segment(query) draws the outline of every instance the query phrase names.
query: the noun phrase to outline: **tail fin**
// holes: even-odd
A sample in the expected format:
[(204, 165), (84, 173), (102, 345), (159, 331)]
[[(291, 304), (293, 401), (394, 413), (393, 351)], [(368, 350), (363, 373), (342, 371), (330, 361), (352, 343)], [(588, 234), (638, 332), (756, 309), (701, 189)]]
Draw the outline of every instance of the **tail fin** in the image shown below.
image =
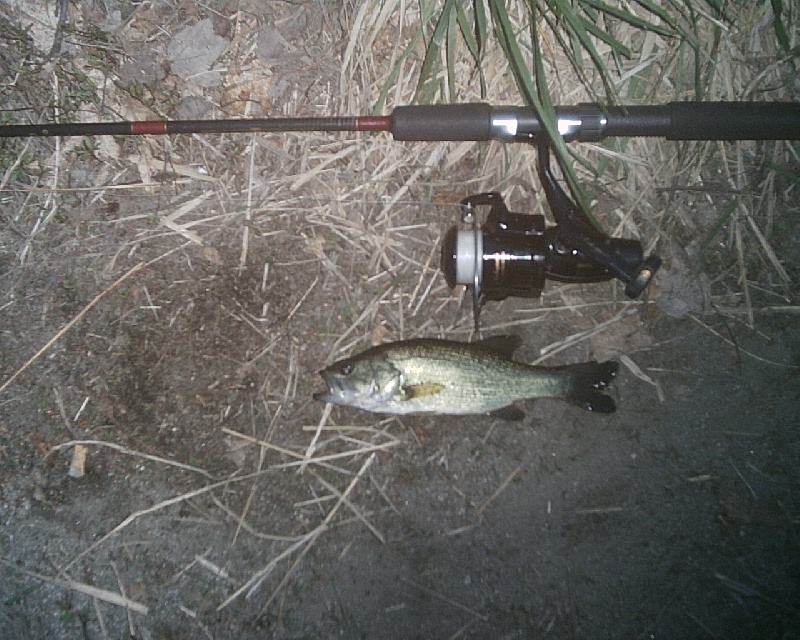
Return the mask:
[(568, 365), (563, 368), (568, 375), (569, 382), (565, 397), (566, 400), (587, 410), (602, 413), (612, 413), (617, 409), (613, 398), (598, 391), (607, 387), (616, 375), (620, 364), (611, 360), (603, 363), (592, 362)]

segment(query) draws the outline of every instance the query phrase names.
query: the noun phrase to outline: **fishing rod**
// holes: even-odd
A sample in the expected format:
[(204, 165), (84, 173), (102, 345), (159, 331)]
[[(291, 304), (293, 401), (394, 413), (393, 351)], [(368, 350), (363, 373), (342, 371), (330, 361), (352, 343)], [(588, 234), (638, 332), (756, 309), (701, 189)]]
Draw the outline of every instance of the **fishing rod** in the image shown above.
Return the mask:
[[(476, 331), (483, 302), (514, 297), (538, 298), (548, 278), (563, 282), (586, 283), (617, 279), (624, 283), (626, 296), (636, 299), (649, 284), (662, 262), (657, 255), (645, 256), (640, 240), (612, 238), (592, 224), (589, 214), (560, 186), (550, 167), (552, 139), (537, 112), (532, 108), (471, 103), (465, 104), (398, 106), (387, 116), (295, 117), (243, 119), (137, 121), (98, 123), (53, 123), (0, 126), (0, 137), (203, 134), (207, 133), (322, 132), (389, 132), (397, 141), (481, 141), (524, 142), (537, 146), (538, 175), (556, 225), (546, 228), (544, 216), (510, 212), (498, 192), (471, 195), (462, 200), (462, 227), (452, 227), (444, 237), (440, 265), (449, 286), (464, 285), (471, 290)], [(598, 142), (610, 137), (661, 137), (670, 140), (800, 140), (800, 102), (673, 102), (662, 105), (605, 107), (595, 104), (555, 107), (557, 131), (567, 142)], [(475, 208), (486, 206), (490, 209), (484, 225), (478, 222)]]
[[(29, 137), (120, 135), (152, 135), (266, 132), (389, 132), (397, 141), (473, 141), (534, 142), (544, 131), (543, 123), (534, 109), (523, 107), (497, 107), (482, 103), (399, 106), (386, 116), (296, 117), (205, 120), (160, 120), (78, 123), (51, 123), (16, 125), (0, 125), (0, 137)], [(800, 140), (800, 103), (775, 102), (673, 102), (664, 105), (603, 107), (596, 104), (555, 107), (558, 130), (566, 141), (595, 142), (610, 137), (663, 137), (669, 140)]]

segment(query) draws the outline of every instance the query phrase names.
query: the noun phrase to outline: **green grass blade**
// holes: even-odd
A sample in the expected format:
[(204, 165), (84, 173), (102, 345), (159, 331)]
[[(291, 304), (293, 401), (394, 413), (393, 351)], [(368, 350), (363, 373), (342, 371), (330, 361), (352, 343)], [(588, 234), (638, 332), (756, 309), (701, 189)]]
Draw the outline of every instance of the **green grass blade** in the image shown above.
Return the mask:
[(398, 77), (403, 66), (416, 49), (419, 42), (423, 35), (421, 27), (411, 36), (408, 43), (398, 58), (387, 79), (382, 86), (375, 104), (371, 113), (378, 115), (384, 113), (387, 98), (390, 92), (395, 85)]
[(469, 19), (461, 3), (456, 3), (456, 17), (459, 30), (470, 53), (477, 67), (480, 67), (481, 59), (481, 48), (472, 27), (469, 22)]
[(593, 21), (586, 20), (586, 18), (579, 16), (578, 18), (585, 30), (610, 46), (614, 53), (629, 59), (633, 56), (630, 49), (615, 38), (611, 34), (597, 26)]
[(538, 9), (535, 0), (529, 0), (531, 19), (529, 27), (533, 48), (534, 74), (535, 80), (531, 76), (517, 38), (504, 5), (498, 0), (490, 0), (490, 8), (495, 32), (506, 56), (519, 89), (527, 105), (532, 106), (536, 111), (553, 144), (554, 152), (558, 155), (563, 172), (573, 195), (584, 210), (588, 212), (588, 199), (579, 182), (572, 166), (572, 158), (558, 130), (557, 119), (547, 85), (542, 53), (538, 43), (537, 20)]
[(536, 87), (531, 76), (512, 26), (505, 6), (502, 0), (489, 0), (489, 6), (495, 33), (509, 63), (514, 78), (526, 104), (533, 105), (536, 100)]
[(790, 49), (790, 41), (788, 33), (782, 19), (783, 9), (783, 4), (782, 0), (771, 0), (771, 2), (773, 13), (773, 26), (778, 43), (781, 49), (786, 52)]
[[(593, 101), (600, 102), (601, 98), (594, 84), (589, 79), (583, 66), (581, 61), (570, 55), (568, 59), (573, 70), (578, 77), (581, 85), (588, 91), (591, 96)], [(563, 30), (558, 29), (557, 18), (545, 12), (540, 14), (542, 18), (547, 24), (562, 50), (567, 51), (574, 50), (567, 41)]]
[(542, 55), (535, 18), (537, 13), (536, 0), (528, 0), (532, 3), (531, 10), (532, 17), (530, 28), (534, 57), (534, 70), (536, 81), (536, 99), (535, 107), (544, 127), (547, 131), (563, 172), (572, 194), (581, 209), (589, 214), (589, 200), (576, 175), (572, 163), (572, 157), (563, 139), (558, 130), (557, 118), (547, 84)]
[(773, 170), (786, 179), (794, 183), (796, 187), (800, 188), (800, 174), (792, 172), (785, 166), (777, 164), (769, 160), (767, 160), (764, 165), (769, 169)]
[[(636, 3), (642, 7), (650, 14), (659, 18), (664, 23), (668, 25), (672, 31), (672, 35), (678, 35), (685, 36), (687, 35), (681, 26), (679, 20), (675, 17), (681, 15), (681, 10), (676, 3), (670, 3), (674, 8), (674, 12), (668, 11), (663, 8), (658, 4), (650, 0), (636, 0)], [(648, 29), (650, 27), (642, 27)]]
[(485, 78), (482, 66), (482, 53), (481, 42), (485, 42), (485, 37), (479, 37), (477, 13), (475, 19), (475, 28), (474, 33), (469, 22), (469, 19), (461, 3), (456, 3), (456, 13), (459, 30), (470, 53), (472, 55), (480, 84), (481, 92), (482, 97), (486, 95), (486, 89)]
[[(666, 37), (674, 36), (676, 32), (675, 27), (668, 21), (670, 28), (666, 28), (660, 25), (641, 18), (632, 13), (618, 7), (611, 6), (600, 0), (582, 0), (585, 7), (590, 6), (606, 14), (614, 17), (639, 29), (659, 34)], [(599, 27), (595, 27), (600, 31), (602, 31)]]
[(609, 101), (613, 101), (614, 91), (603, 60), (593, 43), (581, 17), (575, 11), (572, 4), (566, 0), (548, 0), (549, 7), (563, 22), (564, 27), (576, 38), (582, 50), (587, 53), (598, 72), (605, 89)]
[(417, 86), (415, 94), (418, 102), (429, 102), (435, 93), (436, 81), (434, 70), (436, 65), (440, 58), (441, 47), (446, 44), (447, 31), (449, 27), (455, 0), (446, 0), (438, 19), (430, 40), (426, 48), (426, 53), (421, 67)]
[(473, 0), (473, 5), (475, 28), (475, 37), (480, 58), (482, 57), (488, 38), (488, 20), (484, 0)]
[[(450, 102), (455, 101), (457, 94), (457, 88), (455, 76), (455, 62), (458, 44), (457, 39), (457, 11), (450, 11), (448, 18), (447, 33), (445, 51), (446, 59), (446, 63), (448, 98)], [(453, 8), (457, 8), (458, 4), (457, 2), (453, 4)]]

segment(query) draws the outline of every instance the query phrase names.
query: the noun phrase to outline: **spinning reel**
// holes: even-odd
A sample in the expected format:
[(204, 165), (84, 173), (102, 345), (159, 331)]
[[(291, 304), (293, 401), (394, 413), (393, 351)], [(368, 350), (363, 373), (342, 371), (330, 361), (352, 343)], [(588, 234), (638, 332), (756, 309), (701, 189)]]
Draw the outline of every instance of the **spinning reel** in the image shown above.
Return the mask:
[[(549, 206), (557, 225), (546, 228), (544, 216), (536, 214), (524, 214), (509, 211), (501, 195), (495, 192), (472, 195), (461, 201), (463, 227), (451, 227), (445, 236), (442, 247), (441, 267), (449, 287), (465, 285), (471, 290), (475, 330), (479, 329), (480, 310), (485, 301), (499, 301), (509, 297), (537, 298), (542, 292), (547, 278), (561, 282), (586, 283), (605, 281), (616, 278), (625, 283), (625, 294), (632, 299), (638, 297), (648, 284), (661, 264), (661, 260), (656, 254), (645, 258), (642, 245), (638, 240), (611, 238), (593, 225), (588, 216), (564, 191), (550, 169), (550, 141), (543, 136), (538, 141), (538, 172)], [(480, 206), (490, 206), (489, 213), (483, 226), (478, 224), (475, 209)]]

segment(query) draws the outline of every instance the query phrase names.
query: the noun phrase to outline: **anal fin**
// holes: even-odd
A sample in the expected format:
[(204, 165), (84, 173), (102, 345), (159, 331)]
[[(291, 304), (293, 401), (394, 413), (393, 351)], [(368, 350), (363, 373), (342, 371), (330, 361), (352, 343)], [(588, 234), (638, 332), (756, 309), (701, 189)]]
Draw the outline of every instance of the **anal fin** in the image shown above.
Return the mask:
[(525, 418), (525, 413), (516, 406), (510, 405), (493, 411), (489, 413), (489, 416), (507, 421), (519, 421)]

